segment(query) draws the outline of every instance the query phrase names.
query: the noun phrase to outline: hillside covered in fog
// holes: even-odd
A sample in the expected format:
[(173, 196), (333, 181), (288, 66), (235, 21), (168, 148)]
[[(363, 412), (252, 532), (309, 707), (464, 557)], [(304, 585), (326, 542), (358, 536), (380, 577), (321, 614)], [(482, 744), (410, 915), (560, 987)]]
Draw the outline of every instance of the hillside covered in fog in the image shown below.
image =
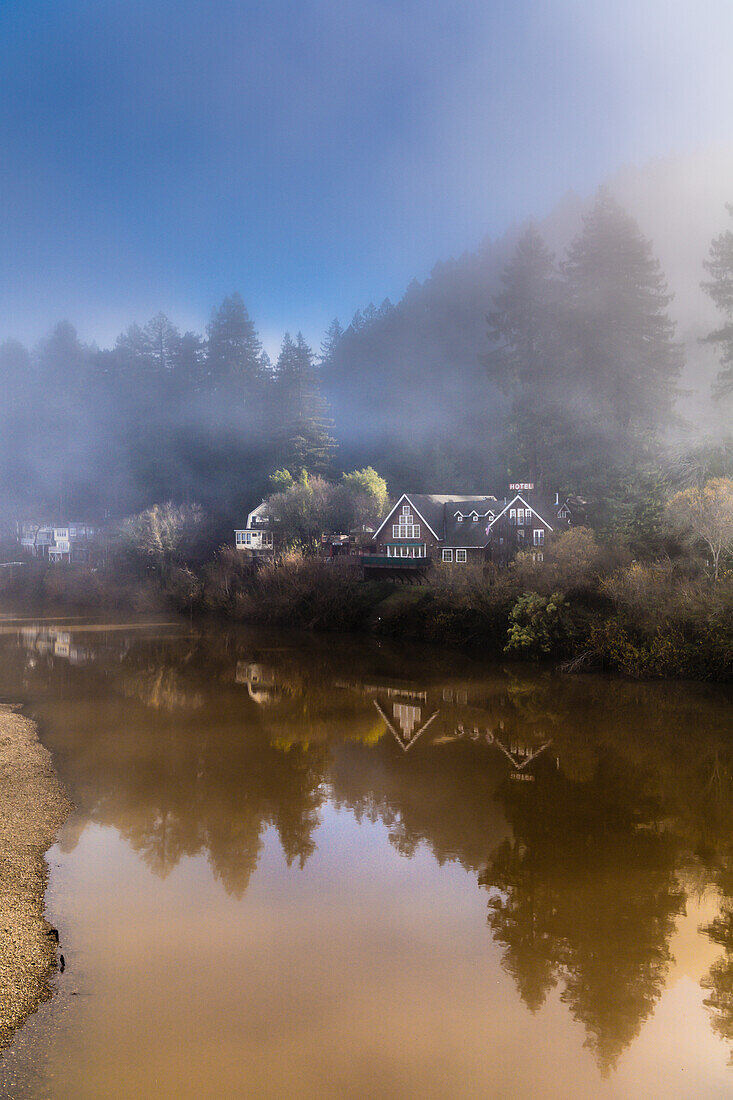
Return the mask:
[[(623, 171), (610, 181), (608, 194), (626, 220), (622, 229), (647, 257), (636, 304), (607, 312), (614, 293), (604, 274), (594, 281), (608, 259), (618, 286), (625, 285), (627, 259), (601, 236), (575, 274), (574, 305), (559, 303), (571, 291), (567, 259), (598, 199), (569, 195), (545, 216), (523, 224), (457, 258), (438, 261), (426, 279), (411, 281), (398, 303), (364, 304), (349, 323), (331, 325), (319, 353), (298, 336), (285, 338), (277, 361), (270, 362), (242, 299), (235, 293), (214, 310), (205, 332), (181, 331), (163, 314), (127, 328), (110, 348), (88, 344), (67, 320), (58, 324), (32, 349), (9, 338), (0, 348), (1, 424), (5, 446), (0, 482), (7, 520), (29, 512), (82, 517), (125, 514), (158, 499), (199, 500), (229, 524), (261, 497), (273, 469), (285, 467), (329, 474), (370, 464), (386, 476), (392, 489), (469, 492), (502, 486), (507, 476), (549, 476), (569, 489), (597, 489), (597, 471), (619, 456), (640, 463), (654, 444), (720, 434), (730, 422), (730, 400), (710, 397), (719, 364), (716, 350), (700, 341), (721, 322), (714, 305), (700, 287), (712, 239), (729, 228), (725, 202), (733, 198), (728, 150)], [(551, 257), (547, 293), (558, 296), (542, 365), (524, 363), (521, 399), (507, 363), (495, 358), (502, 341), (491, 321), (517, 246), (532, 225)], [(610, 344), (602, 326), (628, 328), (628, 343), (603, 363)], [(656, 366), (643, 365), (644, 342), (651, 331), (661, 340)], [(582, 320), (588, 332), (580, 343), (580, 298), (600, 298)], [(615, 398), (602, 380), (622, 362)], [(536, 440), (541, 434), (546, 455), (539, 467)], [(587, 341), (591, 330), (599, 342), (595, 350)]]
[[(421, 283), (414, 279), (398, 304), (359, 310), (324, 367), (324, 382), (338, 430), (343, 464), (349, 468), (367, 461), (380, 464), (403, 483), (422, 488), (477, 490), (506, 476), (507, 452), (501, 441), (508, 403), (500, 387), (489, 383), (486, 360), (490, 345), (487, 317), (500, 290), (502, 271), (523, 231), (533, 223), (561, 265), (593, 201), (570, 194), (545, 217), (512, 228), (500, 239), (483, 241), (474, 252), (438, 263)], [(683, 352), (676, 411), (680, 420), (668, 426), (670, 438), (686, 440), (723, 431), (730, 418), (727, 403), (712, 400), (711, 389), (719, 367), (715, 351), (700, 341), (719, 323), (714, 305), (701, 287), (711, 239), (727, 227), (726, 204), (733, 194), (733, 160), (728, 149), (704, 155), (672, 159), (618, 173), (609, 183), (611, 193), (636, 221), (642, 235), (648, 238), (672, 297), (667, 310)]]

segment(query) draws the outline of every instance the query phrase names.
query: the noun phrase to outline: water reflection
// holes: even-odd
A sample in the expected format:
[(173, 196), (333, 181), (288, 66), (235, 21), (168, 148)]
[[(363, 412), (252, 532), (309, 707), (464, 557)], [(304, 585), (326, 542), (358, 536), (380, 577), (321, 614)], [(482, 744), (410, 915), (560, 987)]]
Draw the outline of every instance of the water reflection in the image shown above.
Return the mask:
[(425, 849), (440, 866), (454, 860), (471, 873), (486, 898), (488, 931), (525, 1007), (536, 1014), (554, 991), (585, 1032), (585, 1042), (602, 1073), (609, 1073), (649, 1020), (665, 988), (672, 962), (670, 941), (692, 890), (716, 889), (721, 898), (718, 915), (699, 932), (722, 950), (702, 982), (713, 1031), (733, 1046), (733, 727), (729, 693), (700, 686), (634, 684), (533, 671), (485, 670), (463, 659), (437, 658), (382, 644), (322, 639), (304, 646), (246, 631), (201, 633), (40, 623), (8, 628), (1, 639), (0, 693), (29, 700), (79, 810), (63, 835), (66, 850), (73, 850), (88, 823), (113, 827), (156, 875), (165, 879), (184, 857), (205, 856), (216, 878), (233, 898), (243, 897), (262, 852), (266, 831), (275, 829), (288, 866), (304, 868), (315, 851), (317, 831), (326, 803), (386, 828), (392, 848), (408, 858)]

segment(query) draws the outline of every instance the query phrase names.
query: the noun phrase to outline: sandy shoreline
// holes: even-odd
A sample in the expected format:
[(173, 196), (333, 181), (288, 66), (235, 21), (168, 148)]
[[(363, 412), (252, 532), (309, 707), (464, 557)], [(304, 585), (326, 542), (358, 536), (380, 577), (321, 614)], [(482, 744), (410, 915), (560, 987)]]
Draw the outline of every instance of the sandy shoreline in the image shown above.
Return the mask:
[(56, 775), (49, 752), (38, 741), (36, 725), (11, 706), (0, 705), (0, 1052), (8, 1044), (13, 1032), (50, 994), (50, 979), (57, 965), (57, 947), (44, 916), (44, 897), (48, 872), (44, 854), (54, 841), (57, 831), (73, 808), (66, 796)]

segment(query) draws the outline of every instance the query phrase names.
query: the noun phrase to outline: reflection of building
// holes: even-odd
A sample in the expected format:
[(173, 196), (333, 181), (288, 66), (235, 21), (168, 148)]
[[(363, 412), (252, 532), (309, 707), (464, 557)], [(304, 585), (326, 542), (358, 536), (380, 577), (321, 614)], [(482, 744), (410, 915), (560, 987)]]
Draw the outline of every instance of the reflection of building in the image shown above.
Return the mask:
[(21, 628), (19, 632), (21, 641), (26, 648), (39, 654), (59, 658), (77, 665), (89, 663), (94, 657), (92, 650), (88, 647), (77, 644), (73, 641), (71, 632), (63, 627), (47, 626), (40, 628), (31, 625)]
[(260, 705), (266, 705), (276, 701), (282, 696), (276, 682), (274, 670), (262, 664), (239, 661), (236, 668), (235, 679), (236, 683), (246, 685), (251, 698)]
[(407, 752), (417, 740), (433, 722), (439, 713), (437, 709), (430, 713), (426, 711), (427, 718), (423, 719), (423, 707), (407, 701), (391, 701), (391, 718), (375, 697), (373, 701), (376, 708), (402, 749)]
[(492, 744), (505, 755), (513, 767), (512, 778), (529, 780), (535, 778), (526, 771), (527, 767), (553, 743), (550, 739), (532, 744), (514, 737), (504, 738), (487, 730), (486, 739), (487, 743)]

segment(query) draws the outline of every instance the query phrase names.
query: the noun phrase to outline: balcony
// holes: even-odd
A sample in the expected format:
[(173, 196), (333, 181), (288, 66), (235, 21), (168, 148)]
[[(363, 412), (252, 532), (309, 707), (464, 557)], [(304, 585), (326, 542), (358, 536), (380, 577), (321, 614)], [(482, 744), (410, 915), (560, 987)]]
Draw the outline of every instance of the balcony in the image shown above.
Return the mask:
[(395, 557), (379, 554), (362, 554), (359, 559), (363, 569), (365, 579), (372, 578), (394, 579), (411, 583), (422, 579), (432, 565), (433, 560), (430, 556), (422, 557)]

